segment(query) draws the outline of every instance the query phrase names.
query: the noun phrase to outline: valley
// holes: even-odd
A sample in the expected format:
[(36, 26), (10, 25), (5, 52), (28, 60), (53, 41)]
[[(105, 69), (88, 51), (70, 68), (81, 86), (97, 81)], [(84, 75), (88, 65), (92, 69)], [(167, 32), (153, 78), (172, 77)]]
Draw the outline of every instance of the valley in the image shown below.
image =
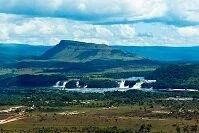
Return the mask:
[(199, 0), (0, 0), (0, 133), (199, 133)]
[(180, 63), (155, 61), (105, 45), (66, 40), (62, 40), (58, 45), (46, 49), (37, 55), (27, 55), (22, 58), (15, 60), (4, 61), (1, 66), (0, 73), (0, 132), (64, 132), (162, 132), (166, 130), (170, 132), (186, 131), (193, 132), (198, 132), (199, 104), (198, 72), (199, 68), (197, 63)]

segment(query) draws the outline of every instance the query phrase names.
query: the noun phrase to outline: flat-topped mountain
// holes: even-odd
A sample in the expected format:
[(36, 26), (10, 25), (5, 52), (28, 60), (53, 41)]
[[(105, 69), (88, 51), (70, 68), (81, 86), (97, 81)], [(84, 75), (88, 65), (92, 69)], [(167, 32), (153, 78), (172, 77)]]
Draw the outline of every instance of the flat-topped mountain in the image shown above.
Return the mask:
[(66, 40), (62, 40), (61, 42), (54, 47), (45, 52), (41, 57), (44, 60), (52, 60), (68, 62), (85, 62), (95, 60), (110, 60), (108, 59), (115, 60), (113, 59), (122, 60), (126, 60), (124, 61), (131, 60), (139, 60), (144, 58), (134, 55), (135, 54), (125, 52), (111, 47), (107, 45), (101, 44), (88, 43), (75, 41)]
[(50, 71), (52, 72), (52, 70), (58, 72), (58, 71), (65, 72), (96, 72), (114, 69), (122, 70), (139, 68), (139, 69), (143, 68), (144, 69), (150, 67), (155, 67), (159, 64), (158, 63), (133, 54), (134, 53), (129, 53), (103, 44), (99, 44), (80, 42), (76, 41), (62, 40), (60, 43), (53, 47), (49, 49), (43, 54), (37, 58), (28, 59), (26, 60), (22, 60), (16, 63), (5, 64), (4, 67), (9, 68), (42, 68), (40, 69), (46, 68), (46, 70), (51, 69)]

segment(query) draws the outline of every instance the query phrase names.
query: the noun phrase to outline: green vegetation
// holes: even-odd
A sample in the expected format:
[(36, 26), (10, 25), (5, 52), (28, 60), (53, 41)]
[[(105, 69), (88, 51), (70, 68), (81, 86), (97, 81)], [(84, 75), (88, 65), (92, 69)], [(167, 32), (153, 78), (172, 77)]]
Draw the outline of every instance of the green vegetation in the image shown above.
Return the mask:
[(85, 81), (85, 84), (89, 85), (86, 87), (91, 88), (111, 88), (118, 87), (118, 84), (114, 81), (108, 80), (104, 79), (106, 80), (91, 80)]
[(186, 64), (188, 65), (180, 64), (174, 64), (172, 65), (167, 65), (160, 68), (151, 73), (147, 78), (150, 79), (155, 79), (158, 81), (153, 85), (155, 89), (173, 88), (177, 88), (194, 89), (199, 89), (199, 65), (197, 64)]
[(41, 59), (48, 60), (54, 60), (68, 62), (85, 62), (95, 60), (105, 60), (109, 59), (114, 60), (142, 60), (143, 58), (136, 56), (132, 54), (127, 53), (117, 49), (113, 49), (113, 48), (103, 44), (99, 45), (99, 44), (90, 43), (78, 42), (76, 41), (62, 40), (60, 43), (46, 52), (41, 56)]
[(24, 87), (49, 87), (55, 85), (56, 82), (60, 80), (67, 80), (67, 77), (60, 75), (28, 75), (24, 74), (26, 75), (10, 76), (1, 76), (0, 79), (0, 86), (3, 87), (19, 86)]
[[(113, 92), (97, 93), (90, 93), (70, 92), (62, 90), (58, 90), (46, 88), (14, 88), (10, 88), (8, 89), (2, 89), (0, 90), (1, 96), (0, 104), (4, 105), (15, 105), (15, 101), (23, 105), (25, 105), (29, 106), (35, 104), (33, 105), (42, 106), (66, 106), (71, 104), (67, 102), (73, 102), (74, 100), (78, 101), (85, 100), (90, 100), (105, 101), (99, 103), (97, 102), (95, 106), (103, 106), (120, 105), (139, 104), (143, 104), (146, 102), (151, 103), (151, 104), (155, 102), (159, 103), (161, 100), (161, 104), (164, 98), (180, 96), (178, 97), (191, 97), (195, 99), (199, 99), (199, 92), (184, 92), (174, 93), (152, 92), (144, 92), (136, 90), (131, 90), (123, 92), (117, 91)], [(75, 103), (78, 104), (82, 104), (79, 102)], [(7, 104), (6, 103), (6, 101), (10, 101)], [(193, 107), (198, 107), (195, 105), (193, 105)], [(6, 98), (8, 100), (2, 100)], [(167, 106), (174, 104), (172, 103)], [(165, 104), (165, 102), (162, 103)], [(16, 98), (15, 100), (13, 99)]]
[[(100, 45), (71, 41), (61, 41), (58, 45), (50, 49), (41, 56), (37, 57), (26, 58), (20, 58), (18, 62), (17, 60), (6, 62), (1, 66), (0, 75), (0, 132), (50, 132), (54, 133), (65, 132), (80, 132), (113, 133), (136, 133), (153, 132), (157, 133), (162, 132), (189, 132), (194, 133), (198, 132), (199, 106), (199, 92), (149, 92), (134, 90), (97, 93), (86, 93), (74, 92), (66, 90), (61, 90), (51, 87), (59, 80), (62, 85), (64, 81), (69, 80), (65, 87), (70, 88), (75, 88), (77, 84), (82, 88), (87, 85), (88, 88), (107, 88), (118, 87), (118, 83), (114, 79), (134, 77), (147, 77), (147, 79), (153, 79), (158, 81), (151, 84), (145, 83), (141, 86), (149, 88), (154, 87), (155, 89), (184, 88), (199, 89), (199, 65), (195, 64), (162, 64), (128, 53), (121, 51), (105, 45)], [(126, 80), (125, 85), (131, 87), (135, 85), (137, 81), (132, 81)], [(159, 65), (161, 67), (156, 69)]]
[(143, 70), (135, 71), (121, 72), (110, 72), (102, 74), (103, 76), (103, 77), (115, 79), (129, 78), (132, 77), (144, 77), (152, 72), (152, 70), (148, 70), (142, 69)]
[[(10, 116), (18, 116), (18, 113), (23, 114), (22, 119), (20, 120), (0, 125), (0, 131), (5, 132), (58, 132), (126, 132), (132, 133), (133, 132), (163, 132), (167, 131), (172, 132), (181, 131), (198, 132), (199, 106), (198, 100), (199, 96), (199, 92), (179, 93), (165, 93), (145, 92), (133, 90), (125, 92), (88, 93), (68, 92), (63, 90), (59, 90), (39, 88), (34, 88), (30, 89), (24, 88), (10, 88), (1, 90), (0, 103), (0, 111), (7, 108), (21, 105), (24, 107), (12, 112), (5, 114), (0, 113), (0, 120)], [(193, 98), (193, 100), (166, 100), (170, 97)], [(34, 107), (31, 110), (30, 107)]]

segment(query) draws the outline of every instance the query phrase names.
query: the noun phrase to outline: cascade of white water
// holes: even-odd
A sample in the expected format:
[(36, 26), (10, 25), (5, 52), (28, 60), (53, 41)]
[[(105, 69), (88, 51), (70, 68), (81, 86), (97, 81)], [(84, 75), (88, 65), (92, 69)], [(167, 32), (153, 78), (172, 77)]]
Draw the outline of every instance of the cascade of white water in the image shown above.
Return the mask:
[(85, 85), (84, 88), (87, 88), (87, 85)]
[(80, 88), (79, 81), (76, 82), (76, 87), (79, 88)]
[(139, 82), (138, 82), (131, 88), (136, 89), (141, 89), (142, 88), (142, 84), (145, 82), (141, 81)]
[(119, 84), (119, 88), (124, 88), (125, 82), (122, 80)]
[(56, 82), (56, 84), (52, 87), (59, 87), (60, 83), (60, 81)]
[(119, 84), (119, 88), (129, 88), (129, 86), (125, 86), (125, 80), (122, 80)]
[(65, 88), (65, 87), (68, 82), (69, 81), (64, 81), (62, 87)]

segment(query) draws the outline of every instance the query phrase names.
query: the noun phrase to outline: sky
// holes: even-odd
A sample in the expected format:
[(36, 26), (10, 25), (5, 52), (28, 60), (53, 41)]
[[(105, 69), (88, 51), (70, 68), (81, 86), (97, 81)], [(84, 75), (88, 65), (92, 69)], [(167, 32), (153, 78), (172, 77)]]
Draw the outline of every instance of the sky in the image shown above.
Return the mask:
[(17, 43), (39, 45), (55, 45), (61, 40), (72, 40), (112, 45), (145, 46), (186, 46), (184, 47), (199, 45), (199, 0), (0, 0), (0, 42), (5, 43)]

